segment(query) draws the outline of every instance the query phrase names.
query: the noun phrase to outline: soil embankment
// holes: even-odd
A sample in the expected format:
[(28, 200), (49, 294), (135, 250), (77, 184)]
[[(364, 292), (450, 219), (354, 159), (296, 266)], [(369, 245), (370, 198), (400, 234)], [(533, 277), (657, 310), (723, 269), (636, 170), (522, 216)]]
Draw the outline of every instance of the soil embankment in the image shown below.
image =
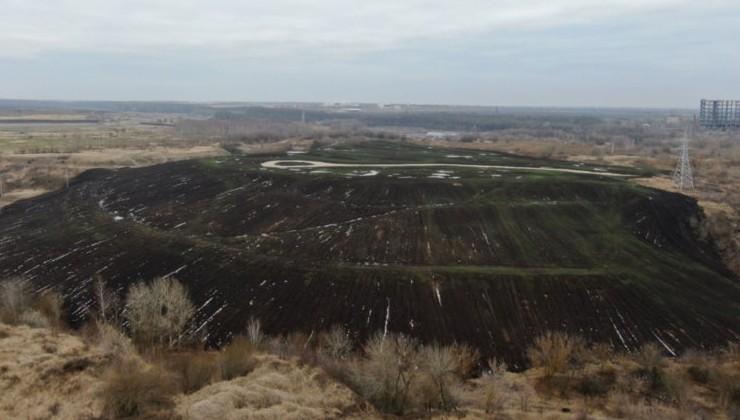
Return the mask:
[(645, 188), (585, 167), (588, 174), (538, 170), (541, 166), (569, 169), (564, 163), (532, 161), (499, 154), (466, 158), (472, 165), (509, 166), (516, 169), (461, 167), (406, 167), (385, 165), (370, 171), (355, 166), (380, 161), (400, 165), (422, 155), (424, 165), (456, 159), (411, 148), (380, 150), (373, 144), (366, 151), (355, 145), (355, 151), (328, 151), (300, 157), (325, 162), (332, 153), (344, 157), (333, 162), (351, 166), (263, 168), (265, 158), (227, 157), (178, 162), (135, 169), (89, 171), (74, 179), (69, 188), (8, 206), (0, 214), (0, 276), (25, 275), (39, 288), (56, 287), (65, 293), (71, 321), (79, 324), (92, 299), (90, 282), (98, 274), (122, 294), (130, 283), (156, 276), (176, 276), (187, 285), (198, 310), (190, 328), (191, 334), (205, 334), (209, 345), (219, 346), (244, 329), (249, 317), (260, 318), (269, 334), (301, 330), (308, 335), (341, 323), (359, 340), (380, 329), (410, 334), (428, 342), (466, 342), (521, 369), (525, 364), (524, 350), (534, 337), (547, 330), (563, 330), (631, 352), (646, 342), (658, 341), (669, 354), (691, 347), (709, 348), (739, 339), (740, 285), (736, 277), (723, 266), (701, 229), (703, 217), (695, 201), (682, 195)]

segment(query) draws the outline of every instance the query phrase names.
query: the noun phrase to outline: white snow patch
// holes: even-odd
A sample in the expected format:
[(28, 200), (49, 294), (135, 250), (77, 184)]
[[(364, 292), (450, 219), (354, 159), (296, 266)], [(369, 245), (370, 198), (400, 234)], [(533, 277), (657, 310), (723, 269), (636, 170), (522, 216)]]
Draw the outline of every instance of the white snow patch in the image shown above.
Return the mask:
[(211, 302), (214, 298), (212, 297), (210, 298), (195, 311), (198, 312), (200, 311)]
[(383, 338), (385, 339), (386, 335), (387, 337), (388, 330), (388, 326), (390, 315), (390, 300), (388, 297), (387, 302), (387, 308), (385, 321)]
[(671, 355), (675, 357), (676, 355), (675, 351), (669, 346), (654, 332), (652, 332), (652, 334), (663, 346)]
[(625, 348), (625, 349), (629, 351), (629, 348), (626, 343), (622, 335), (611, 317), (610, 316), (610, 320), (612, 323), (613, 327), (619, 338)]
[(163, 276), (163, 278), (167, 278), (173, 275), (178, 273), (187, 267), (187, 264), (186, 264), (171, 272)]

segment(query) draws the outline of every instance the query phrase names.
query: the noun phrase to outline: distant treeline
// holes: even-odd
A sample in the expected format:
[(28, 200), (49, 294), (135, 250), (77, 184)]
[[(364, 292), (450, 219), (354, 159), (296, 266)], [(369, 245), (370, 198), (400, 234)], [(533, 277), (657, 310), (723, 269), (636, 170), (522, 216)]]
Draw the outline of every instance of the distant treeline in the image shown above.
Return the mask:
[(354, 121), (370, 127), (422, 127), (433, 130), (470, 132), (471, 131), (491, 131), (511, 129), (547, 127), (553, 129), (572, 129), (576, 127), (586, 128), (597, 125), (602, 122), (601, 118), (592, 116), (564, 115), (542, 115), (534, 116), (503, 114), (488, 114), (441, 112), (411, 112), (399, 111), (377, 112), (330, 112), (326, 111), (260, 107), (244, 107), (237, 110), (219, 111), (214, 114), (214, 119), (226, 121), (261, 121), (286, 122), (305, 122)]
[(0, 101), (0, 109), (47, 110), (103, 111), (104, 112), (130, 112), (153, 113), (179, 113), (183, 114), (206, 113), (210, 113), (210, 107), (206, 104), (198, 104), (183, 102), (146, 102), (132, 101), (128, 102), (108, 101), (46, 101), (24, 100), (11, 100), (5, 99)]
[(101, 121), (97, 119), (32, 119), (0, 119), (0, 124), (66, 124), (89, 123), (98, 123)]

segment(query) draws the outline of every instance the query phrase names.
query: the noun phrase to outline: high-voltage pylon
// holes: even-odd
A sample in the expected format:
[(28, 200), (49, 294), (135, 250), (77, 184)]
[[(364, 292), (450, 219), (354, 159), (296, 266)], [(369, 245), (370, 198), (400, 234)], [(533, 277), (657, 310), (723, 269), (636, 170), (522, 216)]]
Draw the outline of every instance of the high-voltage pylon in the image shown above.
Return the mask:
[(681, 191), (685, 188), (694, 190), (694, 186), (689, 157), (688, 137), (685, 132), (682, 146), (679, 155), (678, 163), (674, 175), (674, 186)]

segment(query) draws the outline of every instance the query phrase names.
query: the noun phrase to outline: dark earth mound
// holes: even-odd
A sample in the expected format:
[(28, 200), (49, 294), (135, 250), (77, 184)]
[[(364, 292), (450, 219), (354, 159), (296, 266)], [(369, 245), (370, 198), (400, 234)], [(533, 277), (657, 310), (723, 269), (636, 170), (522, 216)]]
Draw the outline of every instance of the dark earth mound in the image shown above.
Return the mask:
[(72, 322), (80, 322), (92, 301), (91, 281), (98, 274), (123, 294), (132, 281), (174, 275), (187, 285), (198, 310), (189, 331), (205, 334), (208, 345), (219, 345), (244, 329), (249, 317), (259, 318), (268, 333), (315, 332), (342, 323), (359, 339), (379, 330), (408, 333), (425, 341), (466, 342), (517, 367), (525, 366), (524, 350), (534, 337), (547, 329), (563, 330), (631, 352), (645, 342), (656, 341), (672, 354), (691, 346), (706, 348), (738, 340), (740, 329), (740, 283), (720, 262), (704, 233), (703, 215), (694, 200), (685, 196), (641, 187), (614, 176), (535, 171), (540, 166), (637, 174), (636, 170), (590, 167), (566, 162), (538, 161), (510, 155), (420, 148), (397, 143), (352, 144), (301, 155), (295, 159), (356, 163), (442, 163), (522, 166), (521, 170), (438, 167), (420, 168), (263, 168), (262, 162), (287, 156), (235, 157), (185, 161), (137, 169), (87, 171), (75, 179), (67, 189), (11, 205), (0, 212), (0, 278), (23, 274), (39, 288), (56, 287), (64, 291)]

